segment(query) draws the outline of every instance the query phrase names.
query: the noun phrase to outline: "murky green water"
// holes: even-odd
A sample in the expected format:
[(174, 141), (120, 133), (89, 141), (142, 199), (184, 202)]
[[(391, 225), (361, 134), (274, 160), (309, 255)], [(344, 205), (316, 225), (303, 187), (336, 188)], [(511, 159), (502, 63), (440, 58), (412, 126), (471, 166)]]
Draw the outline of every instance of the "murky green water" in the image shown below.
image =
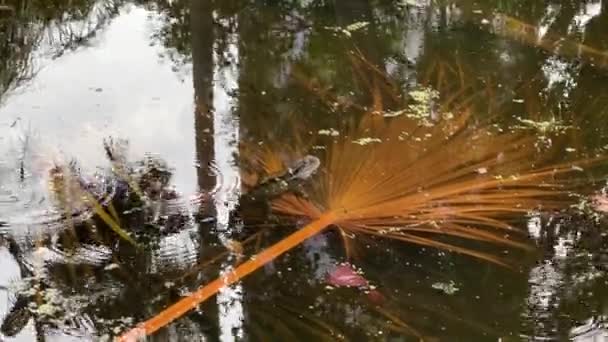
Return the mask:
[[(260, 180), (259, 157), (273, 173), (272, 163), (292, 162), (306, 153), (320, 157), (322, 167), (304, 185), (315, 195), (323, 193), (318, 184), (338, 188), (369, 181), (346, 172), (365, 164), (383, 180), (401, 160), (423, 160), (424, 156), (441, 156), (435, 164), (412, 163), (401, 183), (411, 182), (422, 194), (434, 179), (416, 182), (452, 161), (463, 159), (462, 168), (473, 167), (475, 156), (490, 156), (492, 161), (472, 169), (482, 177), (523, 177), (524, 170), (565, 165), (572, 169), (560, 193), (544, 197), (539, 210), (514, 210), (500, 220), (521, 231), (530, 251), (477, 240), (461, 241), (459, 246), (500, 257), (510, 268), (459, 253), (348, 230), (331, 229), (310, 239), (151, 336), (159, 340), (221, 340), (480, 341), (593, 340), (593, 336), (607, 335), (607, 222), (601, 207), (577, 209), (605, 186), (606, 163), (584, 164), (581, 159), (605, 156), (608, 145), (608, 10), (606, 1), (500, 1), (489, 4), (466, 1), (370, 1), (360, 0), (308, 1), (98, 1), (57, 2), (5, 0), (0, 6), (0, 227), (4, 236), (1, 279), (6, 340), (93, 340), (115, 337), (310, 221), (302, 218), (268, 220), (264, 202), (247, 208), (238, 205), (243, 190)], [(75, 179), (98, 199), (111, 198), (118, 223), (144, 247), (138, 250), (116, 235), (77, 191), (52, 191), (50, 170), (76, 161)], [(145, 204), (134, 200), (137, 191), (120, 178), (105, 154), (103, 141), (112, 136), (133, 173), (170, 171), (170, 181), (156, 175), (143, 187)], [(371, 288), (343, 288), (328, 282), (328, 276), (342, 262), (349, 262), (362, 271)], [(456, 122), (467, 114), (460, 144), (433, 130), (442, 122)], [(377, 154), (362, 152), (377, 145), (392, 146), (379, 162), (369, 166), (356, 158), (379, 158)], [(28, 307), (17, 323), (5, 324), (19, 306)], [(377, 186), (354, 197), (370, 199), (385, 190)], [(451, 244), (452, 238), (422, 232), (420, 236)], [(395, 136), (377, 127), (390, 124), (401, 127)], [(339, 191), (329, 193), (322, 209), (337, 209), (330, 203)], [(436, 202), (431, 212), (450, 209), (450, 202)], [(165, 165), (136, 164), (146, 156)], [(410, 229), (423, 219), (412, 213)], [(341, 139), (348, 143), (343, 151), (333, 143)], [(522, 139), (496, 140), (505, 133)], [(552, 209), (557, 198), (571, 201)], [(459, 184), (458, 176), (439, 183)], [(242, 252), (233, 241), (247, 241)], [(492, 203), (478, 203), (478, 211)]]

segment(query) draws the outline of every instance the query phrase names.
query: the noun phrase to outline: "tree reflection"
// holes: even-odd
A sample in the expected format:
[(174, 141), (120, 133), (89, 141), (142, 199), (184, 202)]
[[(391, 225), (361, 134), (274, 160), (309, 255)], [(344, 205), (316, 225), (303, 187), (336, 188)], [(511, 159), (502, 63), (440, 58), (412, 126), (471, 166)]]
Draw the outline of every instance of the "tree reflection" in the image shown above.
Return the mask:
[[(197, 44), (203, 44), (204, 41), (194, 40), (193, 34), (199, 36), (195, 28), (201, 25), (205, 25), (205, 27), (200, 27), (206, 36), (200, 37), (203, 40), (208, 39), (212, 39), (213, 33), (212, 27), (209, 24), (212, 8), (212, 1), (187, 1), (183, 0), (175, 1), (160, 1), (142, 1), (144, 8), (159, 13), (158, 25), (153, 28), (153, 32), (150, 38), (153, 43), (162, 45), (165, 50), (165, 56), (173, 65), (174, 71), (180, 71), (192, 62), (194, 58), (193, 51)], [(190, 20), (194, 15), (197, 20)]]
[(531, 285), (524, 325), (528, 334), (535, 338), (546, 338), (564, 340), (570, 339), (579, 326), (584, 326), (588, 320), (592, 319), (599, 323), (606, 322), (606, 291), (605, 286), (608, 274), (605, 265), (608, 254), (608, 242), (603, 231), (606, 224), (606, 218), (596, 213), (583, 200), (578, 209), (565, 215), (550, 217), (537, 216), (535, 225), (540, 227), (537, 241), (544, 253), (540, 262), (531, 270), (530, 281)]
[(70, 1), (59, 1), (50, 3), (45, 1), (25, 0), (21, 1), (11, 1), (8, 5), (15, 10), (0, 19), (0, 57), (4, 61), (0, 67), (0, 96), (32, 78), (40, 67), (40, 57), (56, 58), (68, 51), (85, 45), (119, 13), (119, 9), (125, 2), (118, 0), (97, 1), (87, 0), (74, 2)]

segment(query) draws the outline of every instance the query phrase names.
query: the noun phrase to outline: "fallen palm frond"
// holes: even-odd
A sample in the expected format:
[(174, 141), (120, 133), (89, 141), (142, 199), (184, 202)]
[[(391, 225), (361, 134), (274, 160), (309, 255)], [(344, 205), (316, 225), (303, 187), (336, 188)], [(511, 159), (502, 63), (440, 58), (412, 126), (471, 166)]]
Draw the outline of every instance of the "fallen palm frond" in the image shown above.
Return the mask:
[[(213, 281), (121, 337), (126, 342), (136, 336), (150, 334), (198, 305), (224, 287), (233, 284), (263, 265), (331, 225), (345, 231), (367, 234), (457, 252), (499, 264), (506, 265), (500, 258), (451, 243), (439, 241), (438, 237), (447, 236), (507, 246), (526, 247), (523, 232), (508, 224), (506, 218), (540, 208), (556, 208), (567, 203), (567, 181), (560, 176), (573, 171), (571, 164), (539, 168), (533, 167), (534, 147), (529, 138), (514, 134), (493, 135), (487, 128), (465, 129), (467, 120), (457, 118), (429, 127), (419, 126), (415, 120), (404, 117), (392, 121), (374, 130), (369, 129), (365, 122), (345, 138), (331, 144), (326, 156), (323, 177), (310, 191), (310, 201), (293, 196), (285, 196), (275, 201), (273, 207), (276, 212), (288, 215), (310, 217), (312, 222), (283, 240), (254, 256), (231, 272)], [(362, 136), (356, 132), (384, 137), (385, 141), (361, 146), (350, 140)], [(417, 134), (406, 140), (399, 140), (395, 135), (405, 129), (422, 134), (426, 141), (416, 139)]]
[[(350, 138), (335, 142), (328, 152), (323, 180), (317, 183), (311, 191), (313, 203), (291, 196), (282, 198), (275, 202), (274, 209), (279, 213), (314, 218), (329, 210), (339, 213), (345, 219), (334, 222), (337, 227), (352, 233), (362, 233), (448, 249), (500, 263), (497, 259), (488, 255), (437, 241), (433, 236), (449, 236), (525, 248), (522, 232), (509, 225), (504, 219), (539, 208), (552, 209), (566, 202), (566, 182), (559, 180), (561, 174), (572, 171), (571, 164), (534, 170), (532, 160), (536, 151), (528, 138), (513, 134), (495, 135), (483, 128), (468, 130), (461, 126), (467, 121), (451, 121), (431, 127), (407, 127), (415, 120), (401, 119), (388, 124), (378, 135), (386, 141), (363, 146), (351, 143), (357, 136), (353, 134)], [(397, 139), (402, 129), (419, 132), (426, 141), (419, 141), (415, 136), (403, 141)], [(362, 129), (373, 134), (373, 130)]]
[[(372, 94), (372, 111), (365, 109), (363, 119), (357, 124), (348, 126), (337, 136), (318, 137), (325, 147), (320, 178), (310, 186), (307, 199), (287, 195), (273, 201), (273, 210), (278, 214), (310, 218), (311, 223), (253, 257), (230, 272), (211, 282), (120, 337), (120, 341), (131, 341), (154, 332), (203, 302), (224, 287), (233, 284), (270, 261), (331, 226), (348, 235), (362, 234), (460, 253), (504, 266), (509, 266), (505, 260), (487, 252), (467, 247), (458, 241), (483, 243), (485, 247), (503, 247), (528, 248), (525, 232), (509, 224), (510, 220), (534, 210), (560, 209), (569, 203), (569, 192), (573, 179), (571, 175), (597, 160), (582, 160), (572, 163), (550, 164), (553, 153), (545, 150), (540, 156), (535, 145), (535, 138), (518, 132), (502, 133), (491, 125), (474, 124), (466, 105), (455, 101), (450, 114), (432, 117), (424, 99), (432, 98), (432, 90), (419, 90), (403, 103), (402, 115), (385, 115), (382, 94), (393, 90), (389, 82), (382, 82), (380, 72), (372, 70), (370, 74), (378, 77), (364, 78), (361, 82)], [(276, 163), (276, 148), (260, 152), (258, 162), (271, 170)], [(356, 67), (366, 64), (361, 58)]]

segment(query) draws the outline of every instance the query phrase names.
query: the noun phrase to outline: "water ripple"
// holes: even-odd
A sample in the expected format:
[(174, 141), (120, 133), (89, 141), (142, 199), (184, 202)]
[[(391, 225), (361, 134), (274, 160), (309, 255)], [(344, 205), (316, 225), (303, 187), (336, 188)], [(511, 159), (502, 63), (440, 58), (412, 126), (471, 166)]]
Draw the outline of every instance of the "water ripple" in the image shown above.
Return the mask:
[(223, 190), (225, 181), (225, 178), (223, 174), (215, 161), (209, 163), (208, 171), (209, 175), (215, 179), (214, 187), (208, 190), (204, 189), (199, 189), (197, 193), (196, 193), (190, 197), (190, 205), (198, 207), (204, 206), (209, 204), (217, 193)]
[(161, 242), (160, 247), (156, 253), (156, 257), (162, 266), (168, 268), (186, 268), (193, 265), (197, 262), (199, 247), (197, 239), (193, 238), (197, 233), (194, 225), (190, 229), (183, 229), (178, 233), (164, 238)]

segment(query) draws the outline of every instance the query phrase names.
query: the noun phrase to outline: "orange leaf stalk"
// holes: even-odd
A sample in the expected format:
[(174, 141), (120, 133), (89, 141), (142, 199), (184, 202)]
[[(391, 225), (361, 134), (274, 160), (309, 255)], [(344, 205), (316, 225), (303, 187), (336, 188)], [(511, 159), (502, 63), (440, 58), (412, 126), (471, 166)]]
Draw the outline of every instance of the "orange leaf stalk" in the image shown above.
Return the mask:
[(152, 318), (139, 324), (116, 339), (118, 342), (129, 342), (137, 340), (155, 332), (183, 315), (217, 293), (223, 288), (239, 281), (243, 278), (279, 256), (293, 248), (309, 238), (319, 233), (332, 224), (338, 221), (339, 217), (331, 211), (322, 214), (319, 218), (263, 251), (237, 267), (234, 271), (226, 274), (200, 288), (195, 292), (170, 306)]

